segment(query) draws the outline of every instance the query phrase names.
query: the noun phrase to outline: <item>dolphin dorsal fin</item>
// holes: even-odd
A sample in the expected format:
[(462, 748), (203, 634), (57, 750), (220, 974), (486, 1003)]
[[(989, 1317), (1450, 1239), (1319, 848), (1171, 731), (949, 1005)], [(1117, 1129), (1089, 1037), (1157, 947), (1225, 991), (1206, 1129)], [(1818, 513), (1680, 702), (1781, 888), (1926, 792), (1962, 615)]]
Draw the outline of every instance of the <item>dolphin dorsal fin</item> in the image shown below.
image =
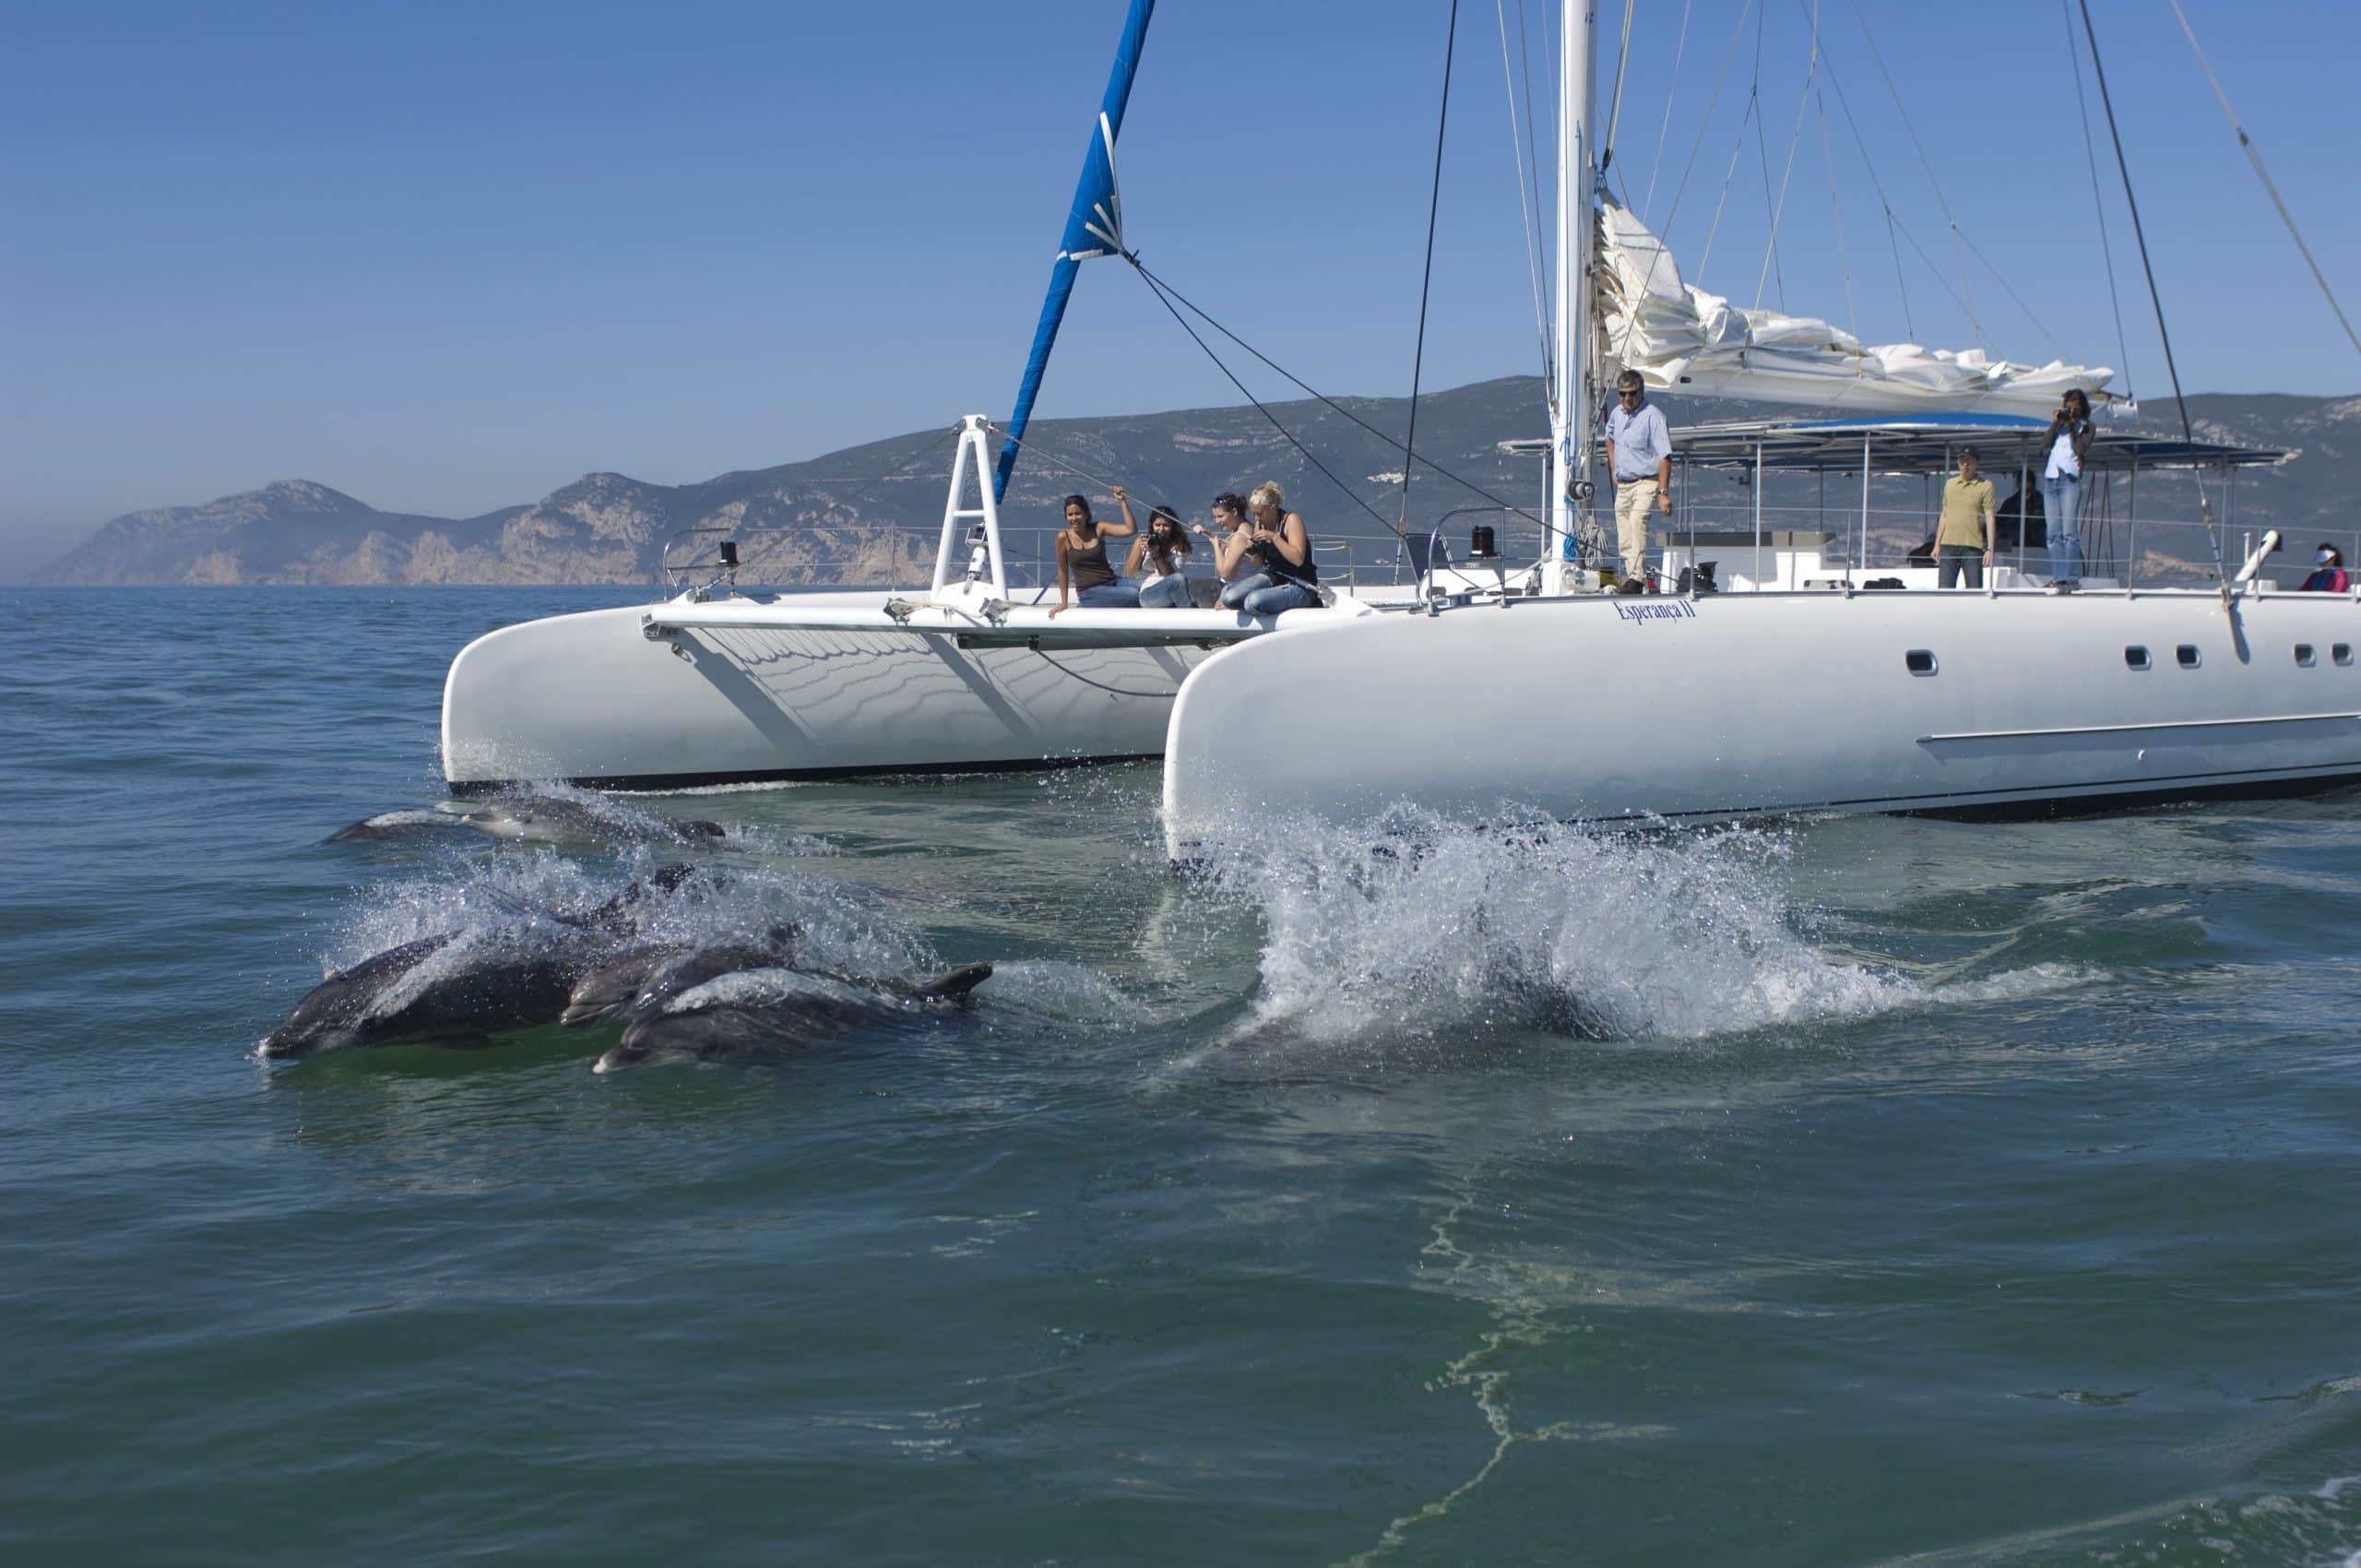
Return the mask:
[(988, 963), (979, 963), (954, 969), (924, 982), (917, 988), (919, 996), (936, 999), (955, 999), (964, 997), (993, 974), (993, 967)]

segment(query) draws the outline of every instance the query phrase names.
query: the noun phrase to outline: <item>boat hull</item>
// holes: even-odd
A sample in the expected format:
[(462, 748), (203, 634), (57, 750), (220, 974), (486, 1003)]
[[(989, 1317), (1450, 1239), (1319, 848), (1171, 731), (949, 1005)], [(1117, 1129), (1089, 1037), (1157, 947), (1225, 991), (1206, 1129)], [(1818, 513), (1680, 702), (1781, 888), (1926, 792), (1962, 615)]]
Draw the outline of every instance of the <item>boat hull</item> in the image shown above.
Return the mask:
[(1189, 671), (1222, 641), (1267, 632), (1271, 624), (1223, 612), (1074, 611), (1053, 622), (1040, 609), (995, 606), (990, 616), (924, 606), (885, 610), (882, 594), (805, 594), (780, 600), (674, 601), (548, 618), (492, 632), (461, 650), (446, 677), (442, 729), (443, 770), (455, 793), (481, 792), (526, 779), (560, 779), (594, 788), (665, 789), (885, 773), (1037, 767), (1160, 754), (1170, 703)]
[[(2008, 814), (2091, 809), (2214, 793), (2285, 793), (2361, 778), (2361, 609), (2350, 596), (2254, 595), (2227, 614), (2218, 594), (2076, 595), (1809, 592), (1525, 602), (1329, 627), (1221, 652), (1196, 670), (1174, 705), (1165, 747), (1169, 847), (1181, 860), (1236, 826), (1242, 813), (1361, 819), (1404, 802), (1459, 819), (1717, 821), (1804, 813), (1883, 812)], [(1277, 710), (1296, 716), (1283, 731), (1253, 719)]]

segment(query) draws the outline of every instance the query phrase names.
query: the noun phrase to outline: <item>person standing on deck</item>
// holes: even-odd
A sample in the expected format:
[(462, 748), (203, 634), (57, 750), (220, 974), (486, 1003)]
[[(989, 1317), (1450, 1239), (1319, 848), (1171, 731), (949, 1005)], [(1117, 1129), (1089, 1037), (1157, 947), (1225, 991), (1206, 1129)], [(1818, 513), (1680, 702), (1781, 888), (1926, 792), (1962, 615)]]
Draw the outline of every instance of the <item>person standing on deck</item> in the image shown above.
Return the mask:
[(2040, 445), (2048, 453), (2044, 469), (2042, 490), (2047, 523), (2053, 591), (2070, 591), (2078, 587), (2082, 562), (2079, 528), (2083, 497), (2082, 464), (2095, 434), (2088, 397), (2080, 387), (2067, 390)]
[(1605, 423), (1610, 469), (1615, 486), (1619, 547), (1625, 574), (1621, 592), (1635, 593), (1645, 590), (1650, 508), (1656, 505), (1668, 517), (1673, 510), (1669, 492), (1671, 445), (1667, 426), (1660, 410), (1646, 402), (1643, 380), (1637, 373), (1627, 369), (1618, 378), (1617, 406), (1608, 412)]
[(1958, 455), (1958, 474), (1947, 480), (1943, 489), (1938, 540), (1939, 588), (1952, 588), (1964, 574), (1964, 586), (1972, 589), (1983, 588), (1985, 569), (1994, 564), (1997, 551), (1997, 523), (1993, 484), (1978, 475), (1979, 455), (1974, 447), (1965, 447)]

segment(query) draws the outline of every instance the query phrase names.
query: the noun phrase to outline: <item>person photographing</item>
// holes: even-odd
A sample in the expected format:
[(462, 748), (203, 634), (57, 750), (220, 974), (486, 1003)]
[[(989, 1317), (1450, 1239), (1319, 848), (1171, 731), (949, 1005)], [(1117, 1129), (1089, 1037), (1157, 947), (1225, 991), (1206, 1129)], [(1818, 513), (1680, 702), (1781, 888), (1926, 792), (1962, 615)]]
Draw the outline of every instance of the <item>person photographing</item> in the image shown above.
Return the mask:
[(1228, 583), (1220, 594), (1221, 606), (1256, 615), (1275, 615), (1287, 611), (1319, 604), (1317, 564), (1312, 558), (1307, 529), (1299, 514), (1287, 510), (1283, 492), (1275, 482), (1264, 482), (1248, 497), (1252, 524), (1242, 552), (1257, 569)]
[(1138, 581), (1138, 604), (1144, 608), (1189, 608), (1189, 592), (1183, 568), (1192, 547), (1173, 508), (1160, 504), (1154, 506), (1145, 532), (1135, 539), (1126, 562), (1126, 574)]
[(2053, 591), (2067, 592), (2078, 588), (2082, 561), (2079, 525), (2083, 497), (2082, 465), (2095, 434), (2087, 395), (2080, 388), (2067, 390), (2041, 443), (2047, 450), (2042, 484)]

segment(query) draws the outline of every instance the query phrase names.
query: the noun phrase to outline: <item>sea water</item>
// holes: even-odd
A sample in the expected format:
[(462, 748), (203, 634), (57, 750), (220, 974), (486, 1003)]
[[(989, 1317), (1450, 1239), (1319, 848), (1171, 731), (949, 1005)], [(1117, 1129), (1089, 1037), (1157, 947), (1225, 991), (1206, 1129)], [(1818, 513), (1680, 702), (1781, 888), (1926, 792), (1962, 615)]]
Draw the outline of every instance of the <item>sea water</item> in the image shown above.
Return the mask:
[(813, 1562), (2356, 1563), (2361, 1555), (2361, 803), (2351, 797), (2005, 826), (1862, 818), (1697, 835), (1477, 834), (1406, 815), (1347, 835), (1249, 822), (1195, 882), (1161, 865), (1155, 766), (641, 797), (623, 810), (721, 822), (738, 922), (791, 919), (836, 970), (906, 978), (979, 959), (1000, 967), (970, 1012), (846, 1034), (762, 1063), (591, 1074), (614, 1032), (543, 1030), (469, 1051), (405, 1045), (265, 1065), (250, 1051), (327, 965), (504, 911), (583, 906), (676, 849), (321, 839), (371, 813), (437, 806), (436, 703), (450, 654), (494, 624), (639, 597), (627, 590), (9, 590), (13, 648), (0, 670), (0, 1555), (18, 1563)]

